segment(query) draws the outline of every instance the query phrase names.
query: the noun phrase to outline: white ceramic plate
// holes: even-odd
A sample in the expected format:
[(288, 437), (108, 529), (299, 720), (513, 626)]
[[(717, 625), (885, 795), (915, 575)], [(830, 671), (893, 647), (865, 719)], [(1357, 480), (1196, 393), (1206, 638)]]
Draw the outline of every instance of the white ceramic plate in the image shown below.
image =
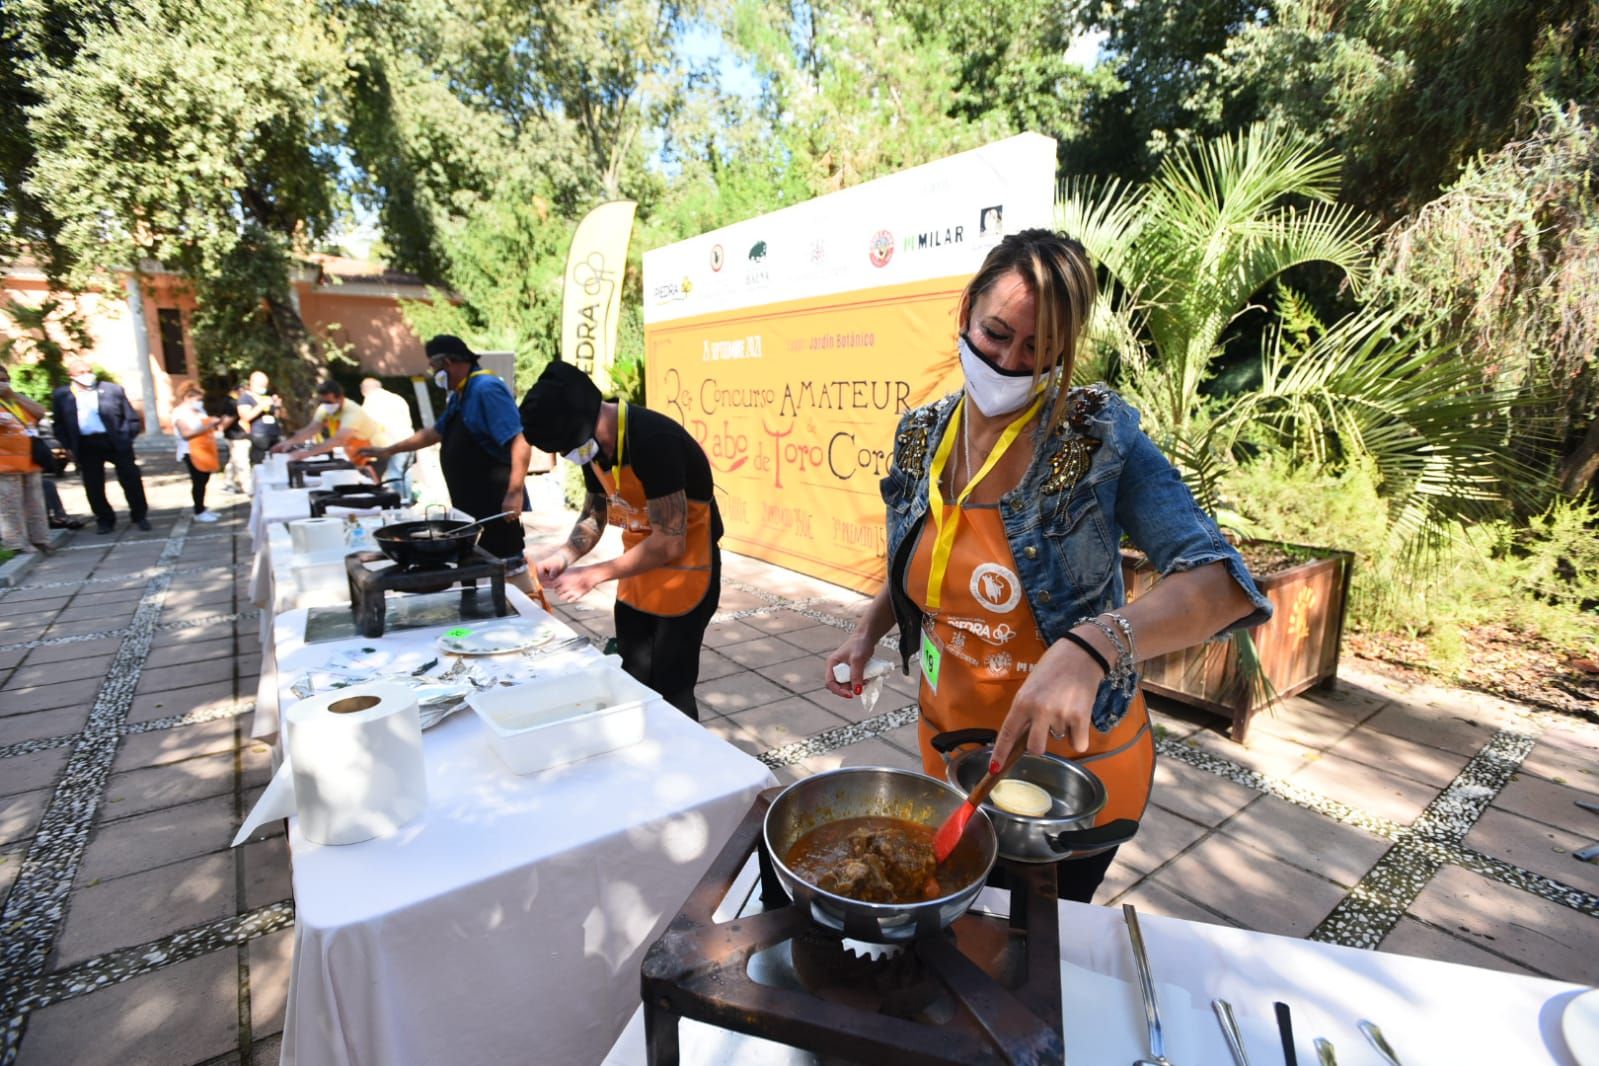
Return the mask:
[(1568, 1003), (1561, 1016), (1562, 1031), (1569, 1049), (1579, 1066), (1599, 1066), (1599, 989), (1593, 989), (1577, 996)]
[(437, 645), (442, 652), (459, 655), (490, 655), (527, 650), (547, 643), (555, 636), (555, 631), (547, 626), (521, 624), (507, 620), (497, 620), (455, 627), (446, 631), (438, 638)]

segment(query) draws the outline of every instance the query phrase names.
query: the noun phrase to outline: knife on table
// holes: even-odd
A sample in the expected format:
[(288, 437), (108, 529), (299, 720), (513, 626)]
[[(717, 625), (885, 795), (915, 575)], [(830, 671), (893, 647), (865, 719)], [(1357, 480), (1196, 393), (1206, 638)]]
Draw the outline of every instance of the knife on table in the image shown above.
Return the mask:
[(1290, 1009), (1287, 1003), (1279, 1001), (1275, 1003), (1275, 1012), (1282, 1043), (1285, 1066), (1298, 1066), (1294, 1044)]

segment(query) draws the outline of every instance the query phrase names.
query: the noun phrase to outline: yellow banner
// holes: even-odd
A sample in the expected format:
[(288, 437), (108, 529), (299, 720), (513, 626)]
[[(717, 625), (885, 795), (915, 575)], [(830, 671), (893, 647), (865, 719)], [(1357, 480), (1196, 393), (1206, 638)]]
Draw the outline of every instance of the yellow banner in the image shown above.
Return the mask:
[(631, 201), (611, 201), (595, 207), (578, 224), (568, 254), (564, 279), (561, 358), (588, 373), (603, 393), (610, 394), (621, 299), (621, 286), (636, 204)]
[(679, 420), (702, 445), (712, 465), (729, 548), (868, 593), (876, 592), (885, 578), (886, 527), (879, 483), (892, 461), (894, 431), (901, 414), (958, 388), (960, 377), (956, 353), (956, 309), (966, 276), (935, 279), (674, 320), (645, 327), (648, 406)]

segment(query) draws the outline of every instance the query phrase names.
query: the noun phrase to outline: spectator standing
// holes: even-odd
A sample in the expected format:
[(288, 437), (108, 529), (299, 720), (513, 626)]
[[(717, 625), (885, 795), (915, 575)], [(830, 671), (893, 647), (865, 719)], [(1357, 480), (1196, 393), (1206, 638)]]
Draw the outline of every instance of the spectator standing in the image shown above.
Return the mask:
[(67, 362), (72, 384), (56, 389), (52, 396), (53, 425), (58, 440), (70, 452), (78, 466), (89, 502), (97, 521), (97, 533), (108, 534), (115, 529), (115, 513), (106, 496), (104, 463), (112, 462), (134, 525), (141, 530), (149, 530), (148, 505), (132, 441), (144, 430), (143, 420), (120, 385), (100, 381), (86, 359), (74, 358)]
[(47, 414), (43, 406), (11, 389), (9, 370), (0, 366), (0, 436), (6, 446), (0, 448), (0, 545), (24, 553), (34, 550), (49, 554), (49, 534), (41, 468), (34, 459), (35, 442), (39, 440), (37, 425)]
[(173, 422), (178, 438), (176, 457), (185, 465), (190, 478), (195, 520), (204, 523), (218, 522), (220, 516), (205, 507), (206, 486), (212, 473), (221, 471), (222, 465), (215, 435), (217, 428), (227, 429), (234, 424), (231, 416), (216, 417), (208, 415), (204, 408), (202, 391), (196, 384), (189, 383), (180, 388), (177, 406), (173, 414)]
[[(410, 406), (402, 396), (386, 390), (377, 378), (367, 377), (361, 381), (362, 408), (382, 426), (388, 442), (396, 442), (408, 438), (416, 430)], [(401, 479), (405, 495), (409, 496), (408, 471), (415, 457), (415, 452), (403, 451), (390, 455), (388, 459), (376, 461), (375, 468), (379, 481)]]
[[(270, 450), (283, 436), (281, 421), (282, 406), (280, 398), (271, 392), (268, 375), (260, 371), (250, 373), (247, 386), (239, 391), (235, 402), (241, 428), (249, 439), (249, 463), (253, 466), (259, 464)], [(243, 483), (248, 487), (249, 481)]]

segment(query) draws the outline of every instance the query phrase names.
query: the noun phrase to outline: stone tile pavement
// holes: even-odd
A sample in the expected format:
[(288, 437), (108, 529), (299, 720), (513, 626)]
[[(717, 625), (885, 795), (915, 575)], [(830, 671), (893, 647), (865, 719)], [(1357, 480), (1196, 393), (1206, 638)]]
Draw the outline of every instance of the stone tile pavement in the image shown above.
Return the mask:
[[(0, 1000), (3, 1063), (276, 1063), (294, 924), (287, 851), (280, 824), (235, 850), (227, 844), (269, 774), (270, 752), (247, 736), (260, 652), (247, 586), (250, 561), (244, 502), (212, 488), (211, 503), (226, 519), (210, 527), (188, 521), (186, 480), (169, 460), (145, 454), (153, 531), (82, 532), (0, 597)], [(1139, 837), (1118, 855), (1098, 902), (1130, 901), (1154, 913), (1591, 983), (1599, 942), (1599, 866), (1575, 862), (1570, 853), (1599, 837), (1599, 817), (1572, 802), (1599, 793), (1599, 726), (1552, 717), (1475, 694), (1397, 681), (1361, 663), (1346, 663), (1336, 690), (1307, 692), (1258, 719), (1248, 748), (1225, 739), (1218, 720), (1168, 704), (1155, 707), (1159, 753), (1155, 795)], [(839, 765), (918, 766), (914, 683), (893, 675), (874, 709), (832, 697), (822, 686), (822, 658), (844, 638), (863, 597), (758, 561), (727, 555), (721, 610), (706, 639), (699, 690), (703, 726), (762, 759), (785, 781)], [(597, 642), (610, 636), (610, 592), (603, 588), (559, 614)], [(559, 543), (570, 516), (553, 513), (532, 524), (534, 542)], [(74, 480), (61, 482), (70, 510), (88, 513)]]

